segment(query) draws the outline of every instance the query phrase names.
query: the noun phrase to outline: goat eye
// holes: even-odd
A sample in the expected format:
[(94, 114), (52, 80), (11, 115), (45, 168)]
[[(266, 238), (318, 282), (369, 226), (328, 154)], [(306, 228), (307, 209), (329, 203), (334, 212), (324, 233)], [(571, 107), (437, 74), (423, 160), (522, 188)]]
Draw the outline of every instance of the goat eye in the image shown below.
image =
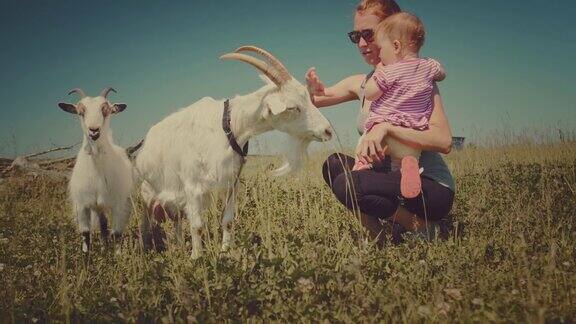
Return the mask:
[(294, 107), (289, 107), (287, 108), (289, 111), (296, 112), (300, 113), (301, 111), (300, 107), (296, 106)]

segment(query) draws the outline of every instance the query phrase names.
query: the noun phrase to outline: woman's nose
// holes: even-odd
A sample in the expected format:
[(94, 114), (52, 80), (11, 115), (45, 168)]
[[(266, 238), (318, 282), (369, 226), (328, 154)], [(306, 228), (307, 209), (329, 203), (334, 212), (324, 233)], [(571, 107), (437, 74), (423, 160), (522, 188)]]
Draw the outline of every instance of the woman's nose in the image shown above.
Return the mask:
[(364, 38), (362, 37), (361, 37), (358, 43), (358, 47), (363, 48), (361, 47), (366, 47), (368, 44)]

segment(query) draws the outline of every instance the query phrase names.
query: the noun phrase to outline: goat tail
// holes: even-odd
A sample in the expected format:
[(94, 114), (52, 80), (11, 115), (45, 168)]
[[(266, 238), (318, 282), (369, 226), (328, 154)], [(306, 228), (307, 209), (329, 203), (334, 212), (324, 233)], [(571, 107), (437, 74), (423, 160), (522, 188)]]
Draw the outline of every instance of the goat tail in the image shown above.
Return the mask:
[[(134, 187), (136, 188), (140, 188), (144, 185), (148, 185), (148, 186), (152, 187), (151, 181), (149, 181), (145, 175), (145, 172), (143, 172), (138, 168), (139, 156), (135, 156), (137, 157), (132, 160), (132, 172)], [(144, 144), (144, 141), (141, 141), (141, 142), (137, 144), (138, 148)], [(151, 188), (154, 189), (156, 188)]]

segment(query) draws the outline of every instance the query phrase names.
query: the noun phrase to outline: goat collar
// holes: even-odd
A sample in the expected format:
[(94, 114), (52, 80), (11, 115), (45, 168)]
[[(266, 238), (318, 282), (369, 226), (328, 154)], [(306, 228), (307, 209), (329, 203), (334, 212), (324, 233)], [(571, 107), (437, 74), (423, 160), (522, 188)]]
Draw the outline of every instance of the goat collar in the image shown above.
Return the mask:
[(224, 103), (224, 108), (222, 120), (222, 127), (228, 139), (230, 145), (234, 151), (242, 157), (245, 158), (248, 152), (248, 142), (241, 148), (236, 139), (232, 131), (231, 126), (230, 100), (226, 99)]

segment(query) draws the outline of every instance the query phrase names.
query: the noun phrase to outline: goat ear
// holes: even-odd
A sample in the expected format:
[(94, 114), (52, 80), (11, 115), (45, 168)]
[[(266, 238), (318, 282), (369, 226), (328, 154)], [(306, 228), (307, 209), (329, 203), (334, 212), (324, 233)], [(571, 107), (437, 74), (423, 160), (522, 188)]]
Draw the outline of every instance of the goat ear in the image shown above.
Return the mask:
[(276, 116), (286, 111), (286, 105), (278, 96), (274, 95), (270, 95), (264, 100), (265, 112), (265, 117), (274, 116)]
[(112, 106), (111, 113), (116, 114), (121, 112), (127, 108), (127, 105), (124, 103), (114, 103)]
[(63, 111), (74, 114), (78, 114), (78, 111), (75, 105), (67, 103), (60, 102), (58, 105)]

